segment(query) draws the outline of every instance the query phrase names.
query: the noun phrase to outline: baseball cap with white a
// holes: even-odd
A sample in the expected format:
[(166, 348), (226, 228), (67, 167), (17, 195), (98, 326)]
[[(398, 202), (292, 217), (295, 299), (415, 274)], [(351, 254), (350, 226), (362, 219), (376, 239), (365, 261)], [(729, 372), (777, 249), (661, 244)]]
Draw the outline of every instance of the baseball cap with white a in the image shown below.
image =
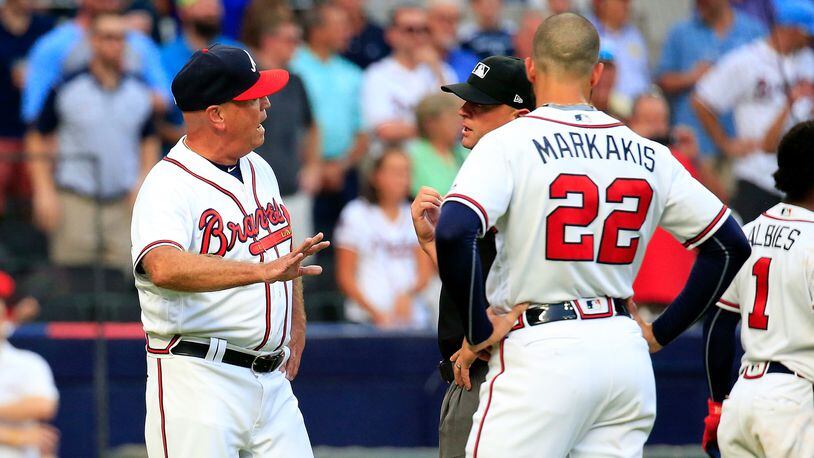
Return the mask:
[(176, 103), (180, 110), (186, 112), (203, 110), (212, 105), (217, 105), (230, 101), (241, 101), (250, 100), (270, 95), (282, 89), (288, 82), (289, 74), (286, 70), (278, 69), (258, 71), (255, 61), (247, 51), (240, 48), (216, 44), (195, 52), (174, 79), (172, 83), (172, 92)]
[(798, 27), (802, 29), (810, 36), (814, 37), (814, 1), (808, 0), (774, 0), (775, 23), (781, 26), (794, 27)]

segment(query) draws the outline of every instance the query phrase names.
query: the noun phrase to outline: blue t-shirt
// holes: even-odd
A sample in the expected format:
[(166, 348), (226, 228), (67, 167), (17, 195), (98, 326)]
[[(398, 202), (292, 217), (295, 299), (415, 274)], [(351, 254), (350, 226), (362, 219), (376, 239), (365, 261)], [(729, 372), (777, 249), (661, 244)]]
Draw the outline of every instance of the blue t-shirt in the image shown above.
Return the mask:
[(361, 128), (360, 115), (360, 94), (362, 78), (362, 72), (357, 66), (340, 56), (334, 55), (325, 61), (321, 60), (306, 47), (301, 47), (296, 53), (290, 65), (291, 70), (297, 73), (303, 81), (311, 107), (319, 128), (324, 157), (328, 159), (337, 159), (343, 157), (354, 143), (355, 137)]
[[(700, 61), (718, 62), (723, 55), (732, 50), (765, 35), (766, 30), (757, 20), (736, 10), (733, 22), (729, 30), (723, 37), (719, 37), (697, 15), (676, 25), (670, 32), (663, 46), (661, 57), (656, 75), (673, 72), (685, 72), (691, 69)], [(670, 97), (673, 124), (687, 125), (694, 130), (699, 142), (700, 152), (705, 155), (713, 155), (716, 151), (714, 144), (696, 117), (691, 104), (692, 88)], [(734, 132), (731, 114), (726, 114), (719, 120), (730, 135)]]
[(34, 15), (27, 30), (22, 35), (15, 35), (11, 33), (0, 22), (0, 104), (3, 108), (0, 112), (0, 138), (20, 138), (24, 135), (26, 127), (20, 116), (21, 92), (14, 81), (13, 74), (16, 66), (25, 60), (26, 55), (37, 39), (49, 31), (53, 24), (53, 20), (49, 17)]
[[(91, 53), (88, 42), (85, 38), (85, 30), (74, 21), (70, 21), (55, 28), (36, 41), (29, 55), (27, 67), (36, 71), (28, 71), (22, 95), (22, 115), (24, 122), (31, 123), (37, 118), (50, 91), (65, 75), (73, 73), (86, 66), (90, 62)], [(148, 85), (164, 97), (165, 102), (169, 104), (172, 99), (169, 81), (161, 64), (158, 48), (150, 38), (138, 32), (130, 31), (126, 34), (125, 66), (127, 71), (144, 78)]]

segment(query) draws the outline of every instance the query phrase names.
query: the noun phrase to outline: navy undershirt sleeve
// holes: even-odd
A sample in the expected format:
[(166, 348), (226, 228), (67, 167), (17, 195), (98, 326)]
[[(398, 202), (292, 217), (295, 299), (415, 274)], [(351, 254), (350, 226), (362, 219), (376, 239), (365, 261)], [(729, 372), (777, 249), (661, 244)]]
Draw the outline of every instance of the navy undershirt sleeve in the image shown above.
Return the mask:
[(489, 338), (492, 332), (492, 326), (486, 314), (487, 302), (485, 294), (484, 278), (476, 240), (481, 227), (480, 217), (470, 208), (458, 202), (450, 201), (443, 205), (435, 233), (439, 273), (442, 282), (450, 295), (464, 326), (464, 333), (470, 344), (476, 345)]
[(730, 216), (712, 236), (698, 247), (699, 252), (686, 284), (682, 291), (668, 308), (653, 324), (652, 330), (657, 341), (662, 345), (667, 345), (702, 316), (721, 296), (751, 253), (751, 248), (737, 222)]
[(704, 358), (708, 384), (711, 398), (718, 403), (722, 402), (730, 391), (733, 384), (732, 370), (736, 349), (736, 342), (735, 331), (740, 319), (740, 314), (725, 310), (714, 306), (707, 314), (704, 324)]

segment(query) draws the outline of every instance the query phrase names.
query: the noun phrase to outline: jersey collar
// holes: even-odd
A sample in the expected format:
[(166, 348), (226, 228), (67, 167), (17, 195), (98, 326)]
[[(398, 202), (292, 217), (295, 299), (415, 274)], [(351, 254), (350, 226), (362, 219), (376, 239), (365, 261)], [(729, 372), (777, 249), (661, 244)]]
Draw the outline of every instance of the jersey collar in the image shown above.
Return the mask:
[(576, 127), (584, 126), (587, 127), (612, 127), (618, 125), (623, 125), (620, 121), (593, 107), (587, 104), (565, 106), (559, 105), (544, 105), (536, 109), (527, 115), (530, 118), (535, 118), (557, 122)]
[(814, 223), (814, 212), (805, 208), (781, 202), (768, 210), (763, 214), (773, 219), (783, 220), (793, 222), (795, 221), (800, 222), (810, 222)]
[(246, 192), (245, 187), (251, 180), (251, 172), (248, 167), (248, 159), (244, 156), (238, 162), (244, 179), (242, 183), (236, 178), (218, 168), (208, 160), (187, 147), (185, 142), (186, 136), (185, 134), (171, 150), (167, 157), (175, 160), (179, 162), (196, 174), (226, 189), (237, 196), (243, 196)]

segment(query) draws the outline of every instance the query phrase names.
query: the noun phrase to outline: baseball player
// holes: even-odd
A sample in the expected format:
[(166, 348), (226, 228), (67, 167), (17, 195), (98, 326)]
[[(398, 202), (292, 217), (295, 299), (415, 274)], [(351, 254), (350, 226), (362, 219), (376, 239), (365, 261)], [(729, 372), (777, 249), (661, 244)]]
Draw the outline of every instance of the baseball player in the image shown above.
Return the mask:
[[(521, 59), (502, 56), (491, 56), (476, 64), (467, 82), (442, 86), (443, 91), (453, 93), (465, 101), (458, 114), (463, 118), (462, 145), (470, 150), (483, 135), (518, 117), (529, 113), (535, 107), (531, 84), (526, 77), (524, 64)], [(442, 402), (439, 432), (440, 458), (465, 457), (465, 447), (472, 422), (472, 416), (477, 408), (479, 388), (486, 375), (487, 367), (483, 360), (473, 360), (473, 365), (465, 370), (466, 379), (460, 374), (456, 381), (452, 365), (455, 354), (460, 350), (464, 337), (463, 326), (446, 289), (442, 286), (439, 311), (438, 336), (439, 348), (443, 357), (439, 368), (443, 379), (450, 384)], [(442, 200), (441, 195), (434, 189), (423, 186), (413, 202), (412, 209), (413, 223), (422, 248), (435, 261), (434, 231)], [(479, 251), (485, 277), (494, 258), (494, 234), (492, 233), (479, 240)]]
[(252, 150), (263, 143), (265, 110), (270, 105), (267, 96), (284, 87), (289, 77), (285, 70), (259, 71), (249, 53), (239, 48), (216, 45), (195, 52), (171, 84), (176, 103), (183, 113), (188, 132), (148, 174), (135, 202), (132, 225), (133, 262), (147, 342), (148, 381), (147, 390), (146, 446), (150, 457), (312, 457), (312, 452), (304, 423), (289, 382), (296, 374), (304, 341), (305, 320), (300, 276), (320, 274), (320, 266), (302, 266), (302, 260), (328, 246), (320, 234), (307, 239), (296, 250), (293, 246), (289, 214), (281, 199), (273, 170)]
[[(779, 167), (774, 176), (777, 189), (785, 193), (785, 199), (745, 226), (743, 230), (752, 246), (752, 254), (717, 304), (719, 308), (705, 334), (706, 364), (712, 397), (708, 402), (710, 410), (706, 423), (703, 446), (710, 456), (718, 456), (717, 445), (725, 457), (814, 457), (814, 401), (811, 394), (814, 377), (814, 226), (814, 159), (810, 151), (814, 140), (814, 121), (807, 121), (792, 128), (780, 142), (777, 157)], [(734, 330), (741, 320), (741, 340), (744, 350), (738, 379), (730, 393), (730, 372), (735, 351)]]
[[(491, 348), (489, 367), (466, 448), (467, 457), (640, 456), (655, 417), (655, 387), (648, 347), (655, 352), (682, 333), (719, 297), (749, 254), (749, 246), (726, 206), (688, 174), (666, 147), (635, 134), (620, 122), (588, 105), (590, 90), (601, 76), (602, 64), (598, 63), (599, 37), (591, 23), (579, 15), (568, 13), (550, 17), (536, 30), (532, 58), (525, 62), (539, 108), (485, 135), (471, 151), (442, 206), (435, 234), (439, 271), (464, 324), (468, 349), (472, 354)], [(626, 299), (633, 295), (632, 284), (650, 236), (659, 225), (686, 245), (699, 251), (688, 285), (655, 324), (631, 320)], [(495, 227), (497, 253), (485, 285), (475, 240)], [(456, 373), (471, 363), (461, 351), (454, 366)]]

